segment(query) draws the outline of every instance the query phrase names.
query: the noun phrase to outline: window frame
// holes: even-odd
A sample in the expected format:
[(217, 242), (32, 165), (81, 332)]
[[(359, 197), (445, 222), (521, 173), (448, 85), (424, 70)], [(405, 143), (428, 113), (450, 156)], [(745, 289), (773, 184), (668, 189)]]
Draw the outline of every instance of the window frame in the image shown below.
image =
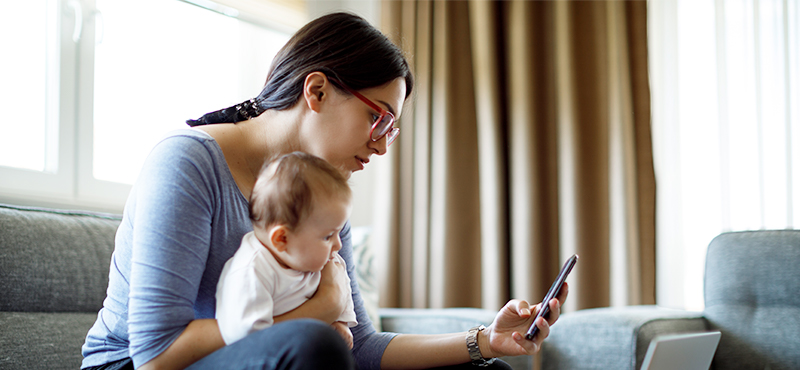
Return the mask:
[[(47, 143), (47, 165), (52, 171), (38, 171), (0, 166), (0, 203), (10, 203), (63, 208), (77, 208), (108, 212), (121, 213), (132, 185), (96, 179), (93, 174), (94, 82), (95, 41), (100, 17), (95, 0), (51, 0), (56, 3), (53, 9), (57, 32), (58, 61), (47, 61), (58, 65), (57, 89), (48, 88), (48, 103), (58, 115), (53, 119), (48, 118), (48, 135), (57, 132), (53, 137), (57, 144)], [(284, 32), (299, 28), (308, 21), (308, 12), (296, 5), (290, 7), (279, 1), (266, 0), (255, 6), (253, 1), (231, 0), (210, 1), (206, 0), (164, 0), (182, 2), (194, 5), (262, 27)], [(274, 13), (283, 15), (280, 22), (263, 17), (266, 8), (271, 6), (281, 10)], [(293, 12), (294, 16), (286, 17)]]
[(76, 130), (76, 111), (77, 101), (74, 90), (78, 82), (76, 77), (78, 45), (72, 38), (81, 9), (80, 4), (59, 0), (55, 0), (54, 9), (48, 9), (48, 17), (53, 17), (56, 23), (55, 32), (56, 48), (58, 57), (48, 61), (47, 70), (58, 71), (56, 76), (48, 82), (47, 100), (46, 105), (49, 112), (55, 112), (56, 117), (48, 116), (46, 121), (48, 139), (55, 139), (56, 143), (46, 142), (46, 157), (45, 171), (38, 171), (0, 166), (0, 201), (8, 202), (19, 200), (54, 203), (63, 203), (74, 196), (76, 187), (74, 182), (76, 161), (74, 154), (76, 145), (74, 138)]

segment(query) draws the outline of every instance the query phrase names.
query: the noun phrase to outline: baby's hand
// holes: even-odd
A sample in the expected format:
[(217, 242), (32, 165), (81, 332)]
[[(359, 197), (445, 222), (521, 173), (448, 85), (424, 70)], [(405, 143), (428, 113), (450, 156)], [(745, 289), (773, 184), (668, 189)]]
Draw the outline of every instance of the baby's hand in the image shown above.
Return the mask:
[(331, 325), (334, 330), (340, 334), (347, 344), (349, 349), (353, 349), (353, 337), (352, 333), (349, 328), (345, 322), (338, 321), (331, 324)]

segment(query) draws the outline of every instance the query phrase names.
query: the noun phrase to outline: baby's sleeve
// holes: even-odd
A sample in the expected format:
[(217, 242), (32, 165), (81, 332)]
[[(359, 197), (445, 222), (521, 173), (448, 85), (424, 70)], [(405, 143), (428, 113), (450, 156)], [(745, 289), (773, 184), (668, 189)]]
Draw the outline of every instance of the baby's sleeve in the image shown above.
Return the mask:
[[(345, 322), (349, 327), (354, 327), (358, 325), (352, 297), (352, 292), (351, 283), (349, 275), (347, 275), (347, 289), (346, 293), (349, 298), (346, 305), (345, 309), (342, 313), (337, 321)], [(344, 259), (337, 253), (334, 257), (339, 260), (339, 262), (346, 266)]]
[(273, 282), (270, 274), (259, 273), (259, 269), (252, 265), (232, 267), (235, 256), (227, 261), (219, 280), (217, 291), (216, 317), (221, 335), (226, 344), (230, 344), (239, 340), (256, 331), (269, 327), (273, 325)]

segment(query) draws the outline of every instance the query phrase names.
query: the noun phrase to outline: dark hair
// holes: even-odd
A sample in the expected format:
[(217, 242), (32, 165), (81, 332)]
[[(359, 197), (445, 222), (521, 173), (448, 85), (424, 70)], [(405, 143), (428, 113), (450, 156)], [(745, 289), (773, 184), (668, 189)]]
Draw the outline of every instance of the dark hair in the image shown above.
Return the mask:
[(413, 88), (413, 76), (402, 51), (383, 34), (364, 19), (354, 14), (339, 12), (323, 16), (312, 21), (296, 32), (277, 54), (272, 63), (264, 88), (257, 97), (231, 107), (209, 113), (197, 120), (187, 120), (190, 126), (219, 123), (234, 123), (255, 117), (269, 109), (284, 110), (292, 107), (301, 98), (304, 81), (307, 75), (313, 72), (321, 72), (357, 91), (362, 89), (380, 86), (400, 77), (405, 78), (407, 99)]
[(251, 194), (249, 207), (250, 217), (254, 227), (265, 227), (278, 224), (284, 225), (293, 230), (310, 215), (319, 196), (350, 201), (352, 193), (346, 179), (342, 173), (326, 161), (313, 155), (301, 152), (294, 152), (281, 156), (264, 166), (258, 176)]

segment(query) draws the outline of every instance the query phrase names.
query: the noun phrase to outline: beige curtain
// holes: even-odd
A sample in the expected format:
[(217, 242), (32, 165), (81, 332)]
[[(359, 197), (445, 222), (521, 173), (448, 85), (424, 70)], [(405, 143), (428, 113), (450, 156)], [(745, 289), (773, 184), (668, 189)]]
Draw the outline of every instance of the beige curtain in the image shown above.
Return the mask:
[(581, 258), (569, 280), (571, 287), (567, 309), (654, 303), (655, 184), (651, 146), (646, 34), (646, 1), (386, 1), (382, 3), (382, 29), (405, 50), (416, 76), (416, 87), (399, 123), (402, 133), (385, 160), (390, 163), (381, 178), (382, 208), (376, 221), (376, 247), (380, 249), (381, 305), (388, 307), (482, 307), (496, 309), (512, 297), (540, 301), (565, 259), (574, 252)]

